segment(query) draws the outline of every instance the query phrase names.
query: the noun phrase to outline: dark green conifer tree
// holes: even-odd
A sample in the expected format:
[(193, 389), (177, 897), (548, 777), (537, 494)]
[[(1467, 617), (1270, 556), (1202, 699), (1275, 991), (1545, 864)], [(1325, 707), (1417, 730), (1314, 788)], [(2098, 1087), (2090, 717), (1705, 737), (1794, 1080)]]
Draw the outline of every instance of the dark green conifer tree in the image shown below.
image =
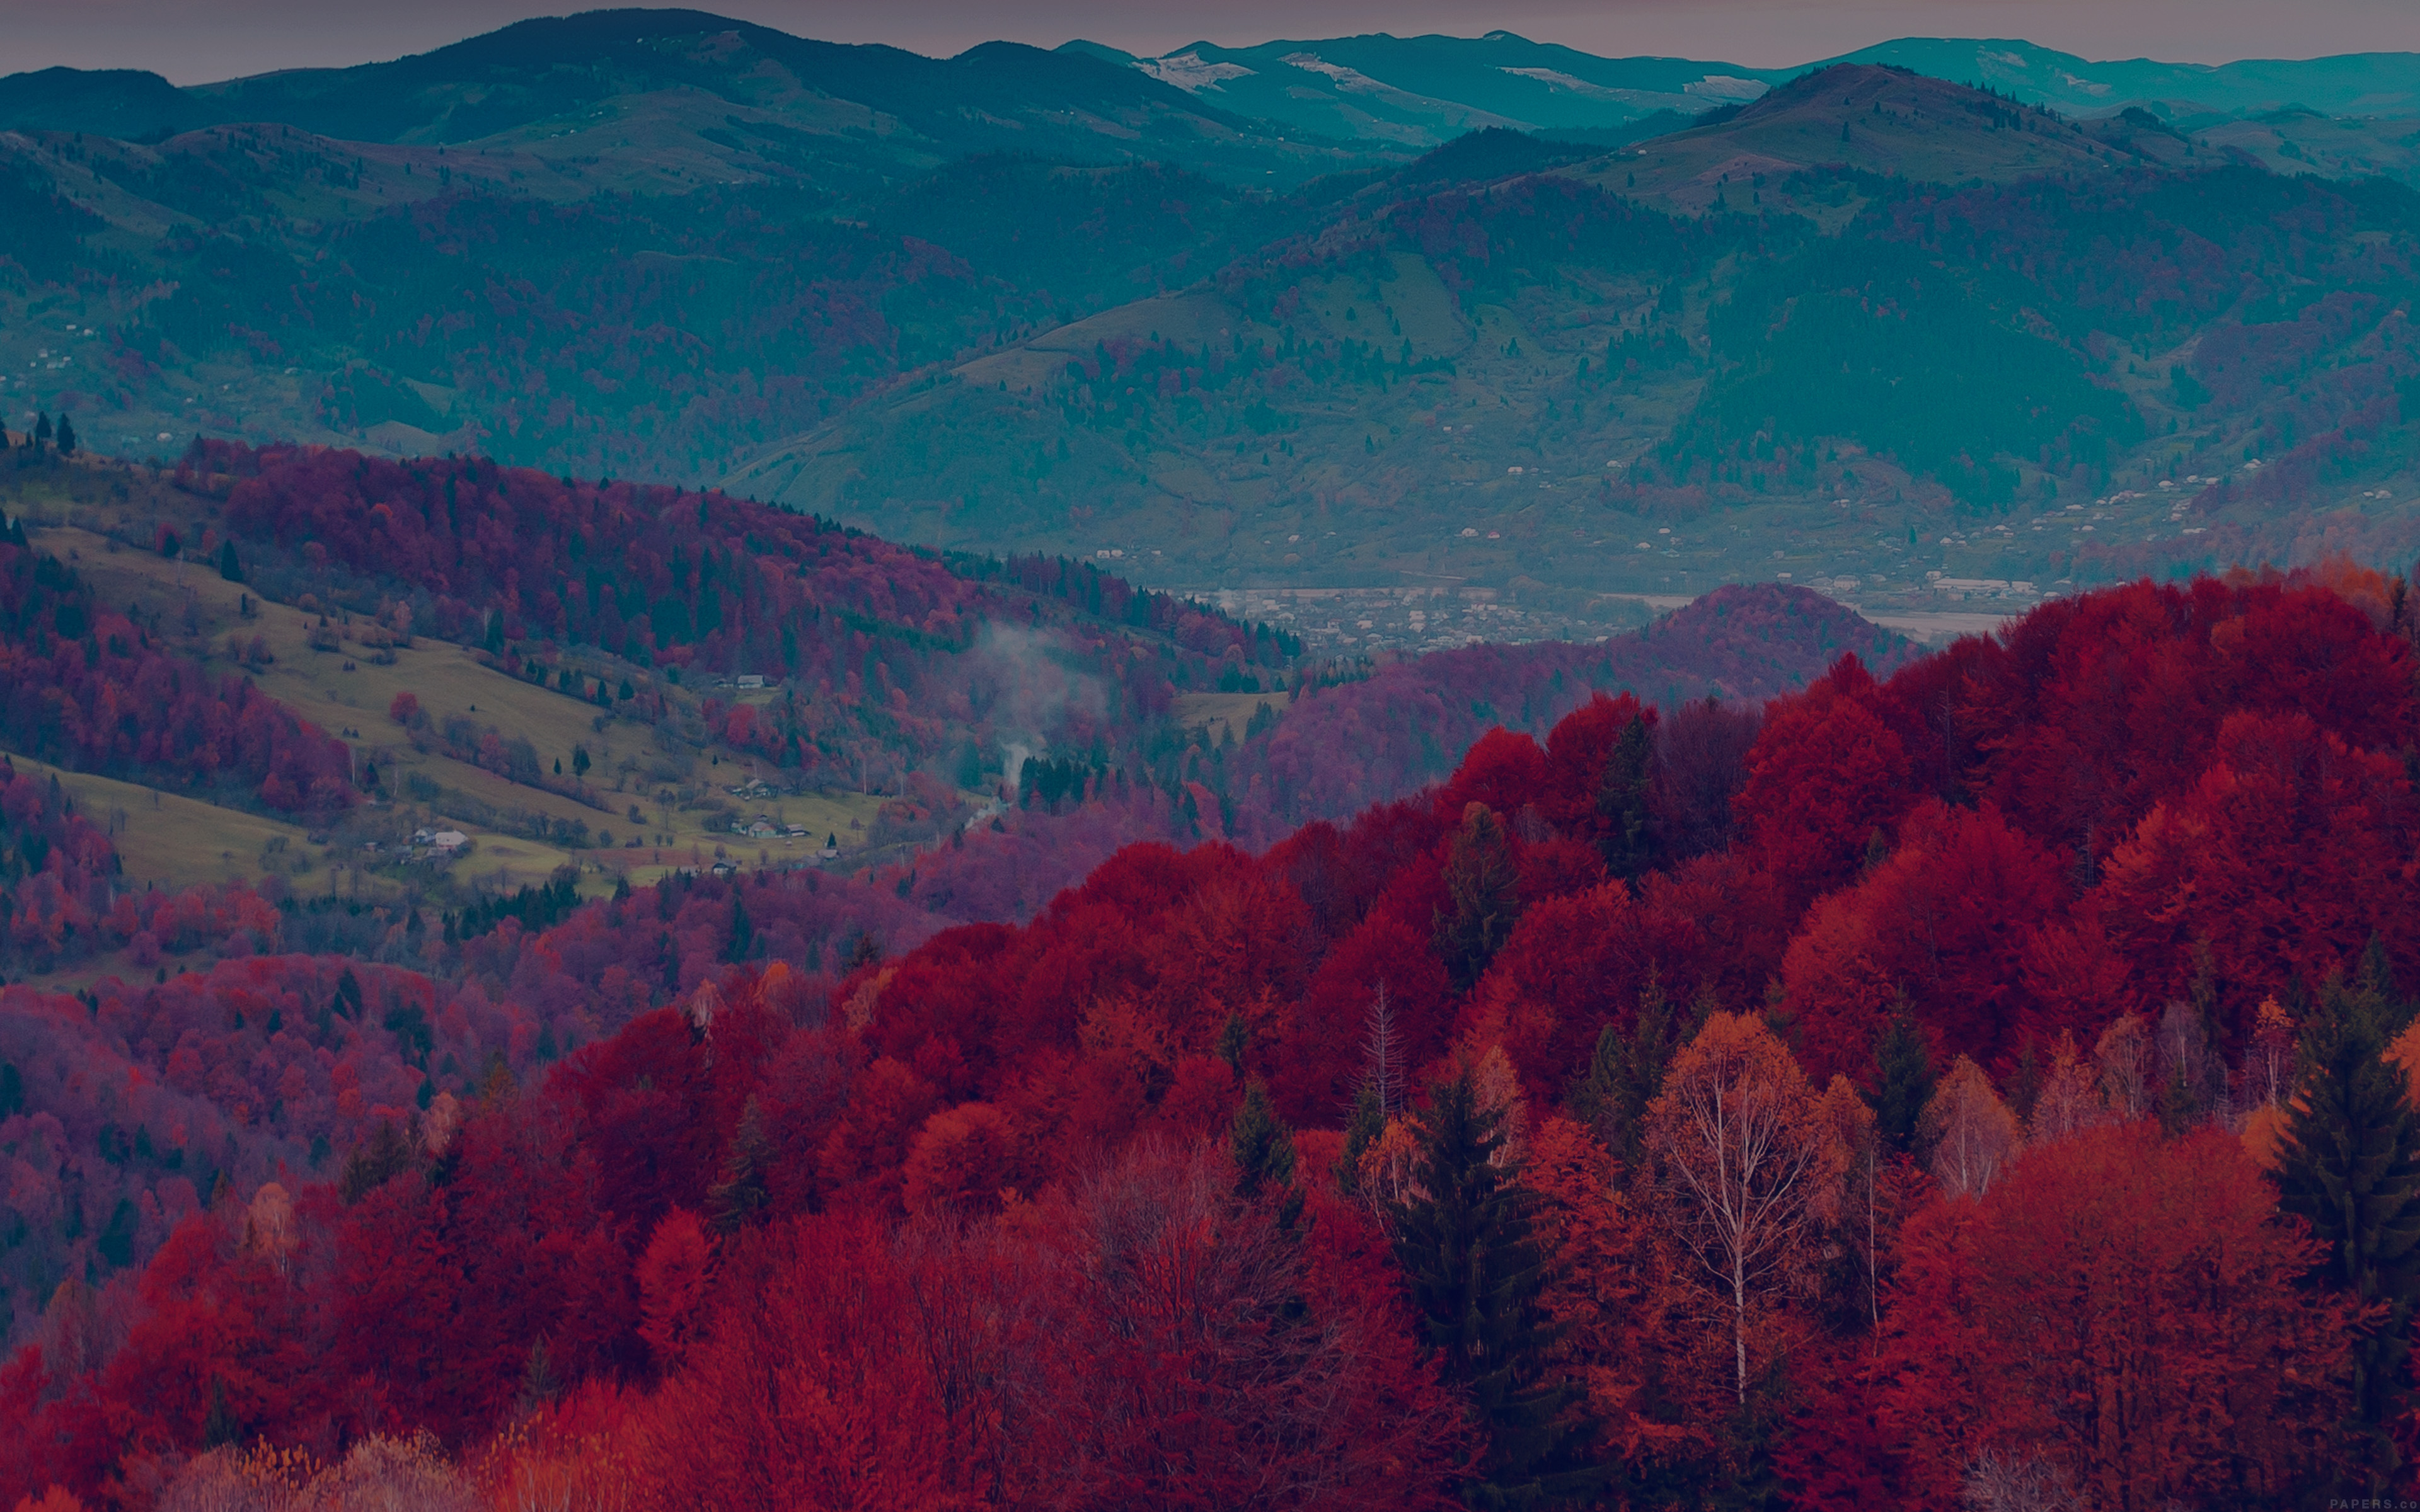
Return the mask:
[(209, 1450), (236, 1443), (241, 1438), (241, 1429), (228, 1404), (223, 1378), (213, 1376), (203, 1429), (203, 1448)]
[(852, 973), (864, 967), (879, 964), (883, 957), (882, 948), (878, 940), (869, 932), (861, 932), (853, 940), (845, 960), (844, 974)]
[(1487, 1444), (1463, 1486), (1466, 1503), (1481, 1509), (1528, 1509), (1588, 1498), (1602, 1483), (1602, 1473), (1582, 1457), (1586, 1437), (1570, 1413), (1575, 1391), (1549, 1374), (1546, 1358), (1556, 1333), (1539, 1306), (1544, 1261), (1532, 1234), (1533, 1195), (1494, 1159), (1504, 1141), (1501, 1112), (1480, 1105), (1471, 1067), (1466, 1063), (1432, 1088), (1432, 1105), (1419, 1121), (1419, 1187), (1425, 1195), (1408, 1203), (1390, 1205), (1395, 1254), (1406, 1275), (1426, 1346), (1442, 1357), (1443, 1373), (1465, 1392)]
[(1644, 1164), (1643, 1121), (1647, 1107), (1660, 1093), (1665, 1072), (1674, 1053), (1685, 1042), (1713, 1004), (1703, 1002), (1688, 1025), (1680, 1025), (1657, 979), (1650, 975), (1629, 1034), (1609, 1023), (1601, 1032), (1589, 1068), (1575, 1083), (1570, 1100), (1574, 1115), (1593, 1129), (1627, 1176)]
[[(1306, 1196), (1295, 1181), (1298, 1157), (1290, 1130), (1277, 1117), (1264, 1083), (1253, 1081), (1231, 1125), (1230, 1149), (1237, 1173), (1236, 1196), (1248, 1204), (1268, 1196), (1275, 1196), (1275, 1224), (1280, 1237), (1297, 1239)], [(1301, 1304), (1297, 1298), (1288, 1305), (1298, 1312)]]
[(533, 1412), (556, 1399), (561, 1395), (562, 1385), (552, 1364), (547, 1337), (541, 1334), (533, 1343), (526, 1362), (517, 1402), (519, 1408), (523, 1413)]
[(1435, 914), (1435, 943), (1459, 991), (1471, 987), (1512, 932), (1519, 915), (1518, 872), (1509, 838), (1497, 815), (1483, 805), (1472, 803), (1451, 841), (1444, 873), (1449, 907)]
[(1610, 874), (1626, 879), (1637, 877), (1652, 868), (1656, 858), (1652, 842), (1651, 799), (1652, 755), (1652, 733), (1644, 717), (1636, 715), (1616, 740), (1597, 798), (1597, 810), (1607, 824), (1600, 845)]
[(1231, 1123), (1230, 1149), (1237, 1172), (1237, 1194), (1249, 1201), (1258, 1196), (1264, 1186), (1283, 1187), (1292, 1184), (1297, 1157), (1289, 1129), (1277, 1118), (1264, 1083), (1253, 1081)]
[(392, 1120), (382, 1119), (369, 1141), (349, 1152), (337, 1184), (340, 1200), (349, 1207), (412, 1167), (416, 1161), (410, 1143)]
[(742, 900), (735, 896), (729, 933), (724, 953), (725, 961), (739, 963), (749, 959), (755, 947), (755, 933)]
[(1218, 1057), (1227, 1063), (1233, 1073), (1240, 1078), (1243, 1074), (1243, 1058), (1249, 1044), (1249, 1029), (1240, 1014), (1230, 1013), (1222, 1025), (1215, 1048)]
[(2290, 1110), (2280, 1155), (2280, 1208), (2306, 1219), (2328, 1251), (2313, 1280), (2343, 1293), (2357, 1304), (2382, 1306), (2384, 1316), (2352, 1340), (2354, 1388), (2347, 1430), (2357, 1450), (2340, 1475), (2339, 1486), (2372, 1497), (2401, 1482), (2399, 1458), (2387, 1427), (2403, 1410), (2413, 1303), (2420, 1295), (2420, 1120), (2414, 1120), (2403, 1070), (2383, 1057), (2384, 1026), (2400, 1012), (2383, 994), (2392, 983), (2365, 980), (2357, 992), (2332, 980), (2304, 1022), (2298, 1098)]
[(758, 1099), (751, 1094), (746, 1103), (724, 1166), (722, 1179), (709, 1190), (709, 1209), (712, 1226), (719, 1234), (730, 1235), (763, 1219), (770, 1203), (767, 1178), (776, 1155), (768, 1122)]
[(1914, 1150), (1921, 1111), (1931, 1098), (1935, 1078), (1930, 1047), (1906, 1000), (1901, 996), (1877, 1036), (1875, 1049), (1875, 1091), (1873, 1098), (1877, 1134), (1889, 1149), (1904, 1153)]

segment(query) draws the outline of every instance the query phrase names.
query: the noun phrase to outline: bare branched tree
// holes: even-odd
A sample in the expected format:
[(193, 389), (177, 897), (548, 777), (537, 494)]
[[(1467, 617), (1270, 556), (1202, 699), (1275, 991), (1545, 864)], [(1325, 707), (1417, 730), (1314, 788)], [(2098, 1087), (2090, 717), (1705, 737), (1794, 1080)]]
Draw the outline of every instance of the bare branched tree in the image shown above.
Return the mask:
[(2090, 1504), (2077, 1493), (2066, 1475), (2041, 1459), (2004, 1459), (1987, 1453), (1967, 1469), (1961, 1490), (1961, 1504), (1965, 1512), (2082, 1512)]
[(1931, 1171), (1946, 1194), (1981, 1196), (2017, 1156), (2023, 1144), (2017, 1119), (1996, 1094), (1984, 1072), (1970, 1058), (1961, 1056), (1944, 1077), (1921, 1117), (1920, 1129), (1924, 1145), (1931, 1150)]
[(2064, 1139), (2104, 1122), (2108, 1118), (2099, 1068), (2082, 1057), (2071, 1034), (2063, 1031), (2053, 1051), (2052, 1065), (2033, 1107), (2030, 1138), (2038, 1146)]
[(1723, 1290), (1733, 1332), (1736, 1392), (1745, 1402), (1750, 1374), (1747, 1343), (1750, 1315), (1767, 1293), (1793, 1286), (1801, 1277), (1823, 1184), (1830, 1176), (1811, 1090), (1792, 1056), (1761, 1021), (1745, 1015), (1714, 1014), (1675, 1058), (1649, 1115), (1648, 1140), (1676, 1236)]
[(2122, 1121), (2143, 1118), (2149, 1111), (2153, 1054), (2152, 1036), (2147, 1020), (2138, 1014), (2127, 1013), (2105, 1029), (2096, 1046), (2104, 1100), (2110, 1111)]
[(1377, 1095), (1381, 1114), (1390, 1120), (1401, 1111), (1403, 1096), (1402, 1045), (1393, 1011), (1389, 1004), (1385, 981), (1378, 982), (1368, 1012), (1363, 1048), (1365, 1061), (1363, 1082)]

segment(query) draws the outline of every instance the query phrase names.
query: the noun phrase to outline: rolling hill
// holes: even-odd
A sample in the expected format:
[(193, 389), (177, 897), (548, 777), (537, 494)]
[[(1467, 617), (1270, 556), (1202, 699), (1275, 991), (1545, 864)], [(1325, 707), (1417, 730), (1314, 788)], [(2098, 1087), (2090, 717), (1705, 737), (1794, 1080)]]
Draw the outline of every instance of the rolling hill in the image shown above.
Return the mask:
[(1418, 147), (1436, 147), (1461, 133), (1494, 127), (1562, 133), (1611, 131), (1657, 115), (1691, 116), (1751, 99), (1795, 72), (1670, 58), (1606, 58), (1497, 30), (1482, 38), (1362, 36), (1321, 40), (1276, 41), (1240, 49), (1199, 42), (1156, 58), (1143, 58), (1089, 42), (1071, 42), (1061, 50), (1109, 59), (1187, 90), (1207, 104), (1335, 138), (1386, 142)]
[[(170, 472), (15, 446), (1, 471), (0, 783), (30, 782), (91, 856), (61, 878), (64, 901), (0, 891), (0, 969), (70, 986), (159, 965), (161, 948), (192, 969), (276, 944), (376, 935), (402, 918), (501, 919), (537, 929), (578, 901), (669, 879), (739, 872), (797, 892), (818, 920), (870, 915), (902, 943), (959, 922), (1028, 918), (1123, 843), (1222, 838), (1264, 846), (1295, 825), (1418, 793), (1491, 726), (1540, 732), (1598, 692), (1746, 706), (1806, 687), (1844, 651), (1887, 671), (1912, 645), (1804, 588), (1733, 587), (1632, 634), (1414, 656), (1304, 656), (1295, 638), (1148, 593), (1066, 560), (942, 558), (726, 496), (563, 481), (480, 462), (194, 443)], [(257, 738), (279, 722), (309, 749), (300, 766)], [(431, 939), (390, 942), (385, 960), (415, 960)]]
[(1719, 120), (1656, 137), (1579, 173), (1590, 181), (1679, 211), (1693, 213), (1733, 207), (1753, 212), (1765, 208), (1764, 188), (1776, 190), (1772, 208), (1835, 221), (1823, 201), (1806, 202), (1780, 181), (1803, 178), (1805, 185), (1847, 175), (1944, 185), (2012, 182), (2026, 177), (2077, 176), (2126, 165), (2188, 166), (2199, 150), (2178, 135), (2126, 120), (2078, 122), (1932, 78), (1882, 66), (1845, 63), (1805, 74)]
[[(944, 61), (888, 47), (830, 44), (690, 9), (618, 9), (524, 22), (420, 55), (345, 69), (295, 69), (179, 90), (148, 74), (54, 69), (0, 80), (0, 121), (23, 130), (83, 131), (156, 141), (214, 125), (276, 125), (350, 143), (451, 149), (455, 157), (532, 156), (557, 163), (649, 158), (676, 146), (713, 162), (720, 182), (770, 179), (819, 189), (912, 174), (974, 151), (1109, 162), (1152, 161), (1221, 169), (1235, 178), (1293, 180), (1358, 161), (1337, 146), (1295, 141), (1145, 74), (1083, 54), (991, 42)], [(609, 167), (589, 190), (613, 185)]]
[[(1519, 635), (1621, 624), (1635, 601), (1783, 573), (1899, 615), (1979, 594), (2013, 603), (2118, 571), (2180, 570), (2228, 552), (2299, 560), (2326, 538), (2397, 552), (2409, 543), (2403, 327), (2412, 199), (2372, 175), (2411, 159), (2391, 121), (2288, 113), (2196, 117), (2136, 108), (2082, 117), (1881, 63), (1848, 63), (1714, 89), (1724, 65), (1590, 63), (1512, 38), (1283, 43), (1171, 73), (1093, 50), (981, 49), (951, 61), (825, 46), (691, 12), (622, 11), (526, 24), (410, 60), (172, 92), (198, 112), (246, 115), (146, 141), (57, 130), (0, 133), (14, 270), (0, 281), (0, 396), (18, 425), (60, 409), (101, 450), (166, 460), (194, 434), (418, 454), (474, 452), (555, 473), (713, 484), (953, 548), (1074, 555), (1167, 585), (1475, 594)], [(165, 97), (135, 78), (91, 76), (85, 102), (125, 131)], [(1334, 650), (1392, 617), (1295, 600), (1282, 609)], [(65, 122), (78, 81), (46, 73), (0, 84)], [(1257, 121), (1256, 88), (1328, 117)]]
[(1938, 78), (1989, 86), (2023, 100), (2075, 115), (2115, 113), (2130, 105), (2145, 105), (2159, 115), (2260, 114), (2296, 106), (2330, 116), (2420, 117), (2420, 56), (2407, 52), (2347, 54), (2301, 60), (2258, 59), (2216, 66), (2167, 63), (2148, 59), (2093, 61), (2022, 40), (1908, 38), (1879, 44), (1825, 61), (1893, 65)]
[(2327, 117), (2420, 118), (2420, 54), (2385, 53), (2290, 60), (2249, 60), (2213, 67), (2141, 59), (2095, 61), (2017, 39), (1905, 38), (1796, 67), (1762, 69), (1727, 62), (1660, 57), (1603, 57), (1496, 30), (1479, 38), (1373, 35), (1225, 47), (1202, 41), (1146, 58), (1079, 40), (1062, 49), (1109, 59), (1186, 89), (1209, 104), (1331, 136), (1433, 147), (1461, 132), (1493, 126), (1561, 134), (1610, 131), (1663, 111), (1691, 116), (1749, 100), (1809, 71), (1842, 63), (1896, 66), (1940, 80), (1980, 86), (2073, 116), (2114, 115), (2137, 105), (2161, 117), (2205, 121), (2300, 108)]
[[(1318, 235), (1280, 242), (1193, 288), (1114, 308), (862, 403), (735, 473), (735, 486), (851, 519), (907, 518), (923, 537), (1140, 555), (1180, 582), (1500, 584), (1544, 598), (1556, 588), (1675, 594), (1728, 579), (1789, 574), (1876, 602), (1943, 605), (1942, 593), (2026, 595), (2104, 574), (2202, 563), (2214, 551), (2294, 558), (2320, 530), (2385, 552), (2412, 548), (2411, 442), (2397, 394), (2416, 363), (2399, 310), (2420, 244), (2420, 198), (2396, 185), (2274, 177), (2141, 115), (2082, 122), (1890, 68), (1846, 64), (1798, 79), (1725, 118), (1595, 158), (1548, 143), (1439, 151), (1475, 163), (1472, 180), (1410, 168), (1363, 185)], [(2237, 361), (2271, 376), (2258, 385), (2215, 378)], [(2329, 227), (2289, 254), (2288, 224)], [(1015, 447), (954, 445), (961, 436), (1016, 437)]]
[[(471, 834), (475, 853), (427, 884), (442, 899), (512, 872), (528, 884), (566, 864), (646, 880), (675, 865), (799, 863), (836, 834), (852, 867), (932, 837), (1017, 779), (1025, 753), (1132, 769), (1144, 783), (1177, 790), (1210, 752), (1170, 716), (1179, 691), (1272, 686), (1293, 659), (1293, 641), (1065, 562), (950, 561), (723, 496), (588, 484), (446, 458), (395, 464), (350, 454), (194, 445), (172, 473), (15, 448), (0, 476), (0, 504), (20, 522), (0, 653), (0, 748), (77, 774), (151, 787), (191, 800), (172, 814), (180, 841), (137, 851), (154, 881), (185, 884), (259, 871), (415, 893), (432, 826)], [(168, 710), (170, 729), (133, 738), (128, 712), (146, 701)], [(55, 671), (80, 636), (101, 641), (77, 679)], [(310, 852), (273, 841), (280, 820), (320, 830)], [(90, 801), (140, 809), (121, 792), (98, 790)], [(64, 679), (73, 718), (53, 709)], [(275, 719), (309, 721), (280, 736)]]

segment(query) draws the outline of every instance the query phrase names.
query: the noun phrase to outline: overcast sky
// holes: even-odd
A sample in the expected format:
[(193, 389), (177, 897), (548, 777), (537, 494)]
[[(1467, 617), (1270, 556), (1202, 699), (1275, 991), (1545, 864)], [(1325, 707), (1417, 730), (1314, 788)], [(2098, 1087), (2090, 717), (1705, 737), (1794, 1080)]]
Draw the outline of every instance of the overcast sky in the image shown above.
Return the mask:
[[(995, 37), (1050, 46), (1078, 36), (1154, 55), (1195, 39), (1234, 44), (1381, 31), (1476, 36), (1497, 27), (1605, 54), (1676, 54), (1766, 67), (1792, 64), (1905, 35), (2021, 38), (2094, 58), (2149, 57), (2214, 63), (2247, 57), (2301, 57), (2356, 51), (2420, 51), (2420, 0), (1514, 0), (1496, 6), (1431, 0), (1246, 0), (1212, 5), (1162, 0), (725, 0), (696, 7), (827, 39), (884, 42), (941, 55)], [(342, 65), (422, 51), (525, 17), (582, 8), (512, 0), (0, 0), (0, 73), (53, 66), (152, 69), (183, 85), (294, 67)]]

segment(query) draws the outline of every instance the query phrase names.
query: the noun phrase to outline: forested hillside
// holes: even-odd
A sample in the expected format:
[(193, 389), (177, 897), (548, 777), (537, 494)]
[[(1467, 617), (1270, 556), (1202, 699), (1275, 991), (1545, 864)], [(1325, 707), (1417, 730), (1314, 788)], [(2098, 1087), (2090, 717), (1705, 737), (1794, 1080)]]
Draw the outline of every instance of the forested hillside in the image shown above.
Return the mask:
[[(81, 541), (117, 555), (70, 565), (62, 548), (18, 549), (16, 574), (26, 600), (8, 641), (21, 667), (9, 747), (28, 756), (281, 813), (327, 815), (354, 802), (356, 776), (409, 791), (416, 763), (451, 760), (509, 780), (510, 792), (563, 795), (592, 831), (676, 788), (682, 810), (707, 796), (691, 768), (741, 761), (781, 791), (873, 794), (894, 801), (884, 842), (947, 837), (999, 794), (1021, 805), (1015, 843), (1041, 844), (1005, 912), (1019, 918), (1126, 840), (1223, 835), (1266, 844), (1294, 825), (1410, 792), (1450, 771), (1461, 748), (1495, 722), (1540, 732), (1597, 689), (1660, 699), (1756, 701), (1802, 687), (1843, 649), (1889, 664), (1905, 643), (1804, 589), (1731, 589), (1647, 630), (1598, 642), (1481, 648), (1434, 656), (1316, 657), (1292, 634), (1134, 585), (1089, 562), (932, 553), (717, 492), (555, 476), (472, 459), (386, 460), (349, 452), (198, 442), (167, 472), (15, 453), (19, 513), (82, 516)], [(342, 643), (371, 658), (449, 641), (499, 679), (489, 690), (398, 667), (371, 686), (349, 660), (332, 680)], [(176, 597), (183, 556), (248, 596), (223, 646)], [(260, 605), (302, 606), (309, 665), (289, 669), (256, 633)], [(280, 732), (280, 697), (308, 702), (326, 723), (383, 714), (318, 748)], [(209, 695), (226, 711), (156, 724), (137, 717), (144, 699)], [(77, 571), (147, 587), (132, 604), (106, 610)], [(1056, 811), (1096, 800), (1075, 852), (1058, 857)], [(949, 862), (910, 861), (920, 897), (947, 896)], [(153, 577), (127, 576), (130, 554), (157, 562)], [(1200, 706), (1225, 699), (1233, 727)]]
[[(2135, 108), (2090, 113), (2018, 77), (2058, 61), (2023, 49), (1944, 78), (1869, 60), (1797, 71), (1569, 57), (1508, 36), (1187, 53), (1193, 63), (994, 46), (945, 61), (817, 43), (692, 12), (617, 11), (520, 25), (415, 58), (163, 93), (127, 78), (26, 76), (0, 93), (29, 129), (0, 135), (13, 270), (0, 283), (0, 350), (14, 423), (68, 411), (92, 448), (167, 459), (190, 439), (340, 443), (395, 455), (474, 452), (552, 472), (726, 488), (954, 549), (1106, 559), (1153, 587), (1462, 580), (1536, 595), (1694, 592), (1780, 575), (1906, 610), (1957, 581), (2022, 608), (2055, 587), (2350, 550), (2385, 559), (2413, 549), (2407, 389), (2415, 204), (2392, 119)], [(1350, 97), (1375, 111), (1354, 142), (1306, 131)], [(2391, 66), (2346, 63), (2390, 102)]]
[[(1575, 1504), (1671, 1507), (1740, 1493), (1795, 1507), (1972, 1505), (2028, 1484), (2106, 1504), (2284, 1505), (2402, 1485), (2413, 1441), (2408, 1350), (2420, 1275), (2377, 1244), (2420, 1210), (2412, 1087), (2413, 639), (2408, 582), (2339, 567), (2109, 589), (1877, 675), (1855, 654), (1761, 709), (1590, 696), (1538, 739), (1489, 731), (1441, 784), (1251, 852), (1219, 841), (1127, 846), (1027, 923), (906, 931), (896, 896), (815, 877), (680, 878), (461, 941), (393, 920), (378, 956), (276, 953), (69, 998), (11, 987), (0, 998), (17, 1314), (0, 1496), (180, 1506), (240, 1486), (419, 1485), (425, 1504), (693, 1505), (703, 1500), (1113, 1507), (1204, 1495), (1266, 1506), (1437, 1507), (1528, 1487)], [(2389, 1153), (2370, 1206), (2350, 1213), (2326, 1196), (2363, 1149)]]
[[(2411, 549), (2408, 302), (2420, 199), (2388, 182), (2278, 178), (2177, 134), (2121, 119), (2081, 125), (1989, 95), (1870, 67), (1807, 75), (1729, 117), (1603, 158), (1498, 163), (1495, 184), (1376, 183), (1331, 224), (1230, 264), (1205, 288), (1134, 304), (957, 365), (949, 380), (868, 401), (752, 466), (737, 484), (851, 519), (903, 509), (932, 538), (1085, 542), (1278, 581), (1353, 581), (1381, 569), (1580, 587), (1680, 585), (1789, 573), (1891, 595), (1924, 594), (1928, 576), (2050, 584), (2313, 552), (2321, 537), (2381, 554)], [(1028, 439), (1015, 448), (958, 446), (950, 438), (1001, 429)]]
[[(620, 10), (523, 23), (419, 56), (182, 88), (140, 72), (0, 76), (0, 1508), (8, 1512), (647, 1512), (681, 1508), (2151, 1512), (2386, 1504), (2420, 1488), (2420, 140), (2399, 117), (2420, 69), (2395, 54), (2199, 70), (1936, 39), (1796, 69), (1592, 56), (1501, 34), (1123, 52), (987, 44), (949, 59), (819, 42), (691, 10)], [(2263, 94), (2301, 82), (2334, 117)]]
[[(999, 781), (1012, 748), (1076, 753), (1097, 766), (1140, 762), (1179, 691), (1280, 677), (1301, 649), (1292, 638), (1063, 559), (946, 557), (720, 493), (551, 475), (475, 459), (390, 460), (320, 448), (245, 448), (196, 440), (172, 471), (84, 466), (43, 454), (18, 463), (19, 508), (79, 508), (112, 548), (196, 554), (271, 600), (359, 618), (375, 628), (361, 642), (425, 636), (458, 642), (499, 671), (564, 692), (603, 717), (680, 730), (694, 744), (758, 757), (784, 782), (892, 789), (918, 769), (968, 790)], [(89, 770), (134, 772), (194, 759), (132, 743), (130, 692), (96, 710), (103, 687), (177, 698), (164, 681), (191, 673), (147, 652), (155, 634), (96, 604), (66, 563), (19, 546), (2, 634), (23, 645), (17, 748)], [(150, 742), (210, 739), (214, 726), (198, 717), (142, 725)], [(201, 773), (287, 759), (265, 752), (210, 757)], [(46, 710), (63, 693), (88, 707), (67, 725)], [(281, 787), (271, 808), (324, 807), (349, 799), (286, 797)], [(62, 646), (90, 645), (70, 667)], [(286, 780), (307, 795), (308, 773)]]

